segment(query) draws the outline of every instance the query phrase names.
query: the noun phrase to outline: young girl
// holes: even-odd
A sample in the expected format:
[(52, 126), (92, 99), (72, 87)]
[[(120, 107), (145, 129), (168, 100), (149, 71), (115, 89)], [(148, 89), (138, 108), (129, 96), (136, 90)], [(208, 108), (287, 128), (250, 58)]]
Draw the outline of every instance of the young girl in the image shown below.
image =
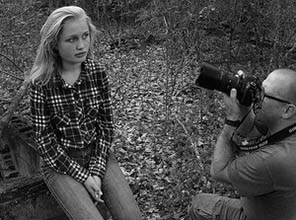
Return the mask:
[(83, 9), (75, 6), (68, 6), (54, 10), (46, 21), (41, 30), (41, 41), (31, 73), (31, 82), (30, 100), (32, 120), (35, 129), (37, 149), (41, 157), (42, 172), (46, 183), (51, 192), (70, 219), (81, 220), (85, 219), (94, 220), (104, 219), (96, 206), (97, 202), (105, 203), (114, 219), (137, 220), (141, 219), (139, 208), (121, 171), (110, 150), (112, 139), (113, 129), (110, 96), (106, 74), (101, 66), (90, 58), (94, 43), (96, 33), (96, 29)]

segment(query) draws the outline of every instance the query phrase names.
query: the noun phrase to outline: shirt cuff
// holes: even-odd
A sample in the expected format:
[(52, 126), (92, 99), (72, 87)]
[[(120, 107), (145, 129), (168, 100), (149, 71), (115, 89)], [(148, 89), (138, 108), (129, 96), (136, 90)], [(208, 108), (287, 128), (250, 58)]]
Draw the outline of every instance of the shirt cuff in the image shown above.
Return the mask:
[(107, 159), (100, 156), (96, 156), (98, 157), (92, 157), (90, 162), (89, 169), (90, 173), (93, 175), (100, 177), (102, 179), (104, 177), (106, 169)]
[(84, 168), (76, 162), (74, 160), (73, 163), (69, 170), (68, 169), (67, 174), (74, 178), (76, 180), (81, 183), (84, 183), (90, 175), (91, 174), (90, 171)]

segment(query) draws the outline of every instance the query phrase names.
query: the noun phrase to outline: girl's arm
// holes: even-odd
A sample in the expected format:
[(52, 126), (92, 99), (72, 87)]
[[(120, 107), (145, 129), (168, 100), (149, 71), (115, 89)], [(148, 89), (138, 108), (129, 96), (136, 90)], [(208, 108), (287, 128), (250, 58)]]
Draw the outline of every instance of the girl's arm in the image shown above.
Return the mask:
[(113, 136), (113, 131), (114, 129), (112, 117), (112, 110), (110, 94), (109, 86), (107, 76), (105, 72), (101, 67), (97, 66), (97, 70), (99, 78), (98, 79), (99, 84), (103, 101), (99, 109), (98, 118), (98, 127), (97, 146), (95, 146), (90, 163), (90, 171), (92, 175), (99, 176), (101, 179), (104, 175), (107, 161), (112, 142)]
[(32, 123), (35, 131), (36, 147), (38, 152), (46, 164), (52, 168), (57, 172), (65, 174), (71, 176), (79, 182), (84, 183), (90, 174), (90, 172), (71, 159), (57, 141), (56, 136), (50, 122), (50, 113), (48, 110), (46, 103), (45, 93), (41, 86), (36, 85), (32, 85), (30, 92), (30, 103)]

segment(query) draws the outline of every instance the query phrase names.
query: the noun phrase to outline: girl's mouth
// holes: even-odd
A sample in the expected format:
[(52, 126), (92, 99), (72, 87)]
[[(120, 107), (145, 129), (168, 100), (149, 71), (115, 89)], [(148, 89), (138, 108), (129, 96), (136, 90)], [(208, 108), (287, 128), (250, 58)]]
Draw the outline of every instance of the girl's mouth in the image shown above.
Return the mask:
[(85, 56), (86, 54), (86, 52), (81, 52), (76, 54), (75, 55), (75, 56), (80, 58)]

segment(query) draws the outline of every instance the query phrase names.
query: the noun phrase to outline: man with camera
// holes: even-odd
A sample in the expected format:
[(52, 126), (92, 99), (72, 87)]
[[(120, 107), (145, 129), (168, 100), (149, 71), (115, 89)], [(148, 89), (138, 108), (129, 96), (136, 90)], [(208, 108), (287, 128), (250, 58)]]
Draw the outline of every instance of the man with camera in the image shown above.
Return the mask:
[(269, 74), (267, 78), (263, 81), (259, 97), (249, 106), (241, 105), (237, 97), (238, 89), (231, 89), (229, 96), (224, 93), (224, 99), (226, 110), (226, 115), (225, 124), (219, 136), (214, 150), (211, 168), (211, 175), (216, 180), (231, 184), (242, 198), (238, 199), (230, 198), (208, 193), (201, 193), (195, 196), (189, 211), (190, 216), (192, 220), (296, 220), (296, 214), (296, 99), (296, 72), (288, 69), (277, 69)]

